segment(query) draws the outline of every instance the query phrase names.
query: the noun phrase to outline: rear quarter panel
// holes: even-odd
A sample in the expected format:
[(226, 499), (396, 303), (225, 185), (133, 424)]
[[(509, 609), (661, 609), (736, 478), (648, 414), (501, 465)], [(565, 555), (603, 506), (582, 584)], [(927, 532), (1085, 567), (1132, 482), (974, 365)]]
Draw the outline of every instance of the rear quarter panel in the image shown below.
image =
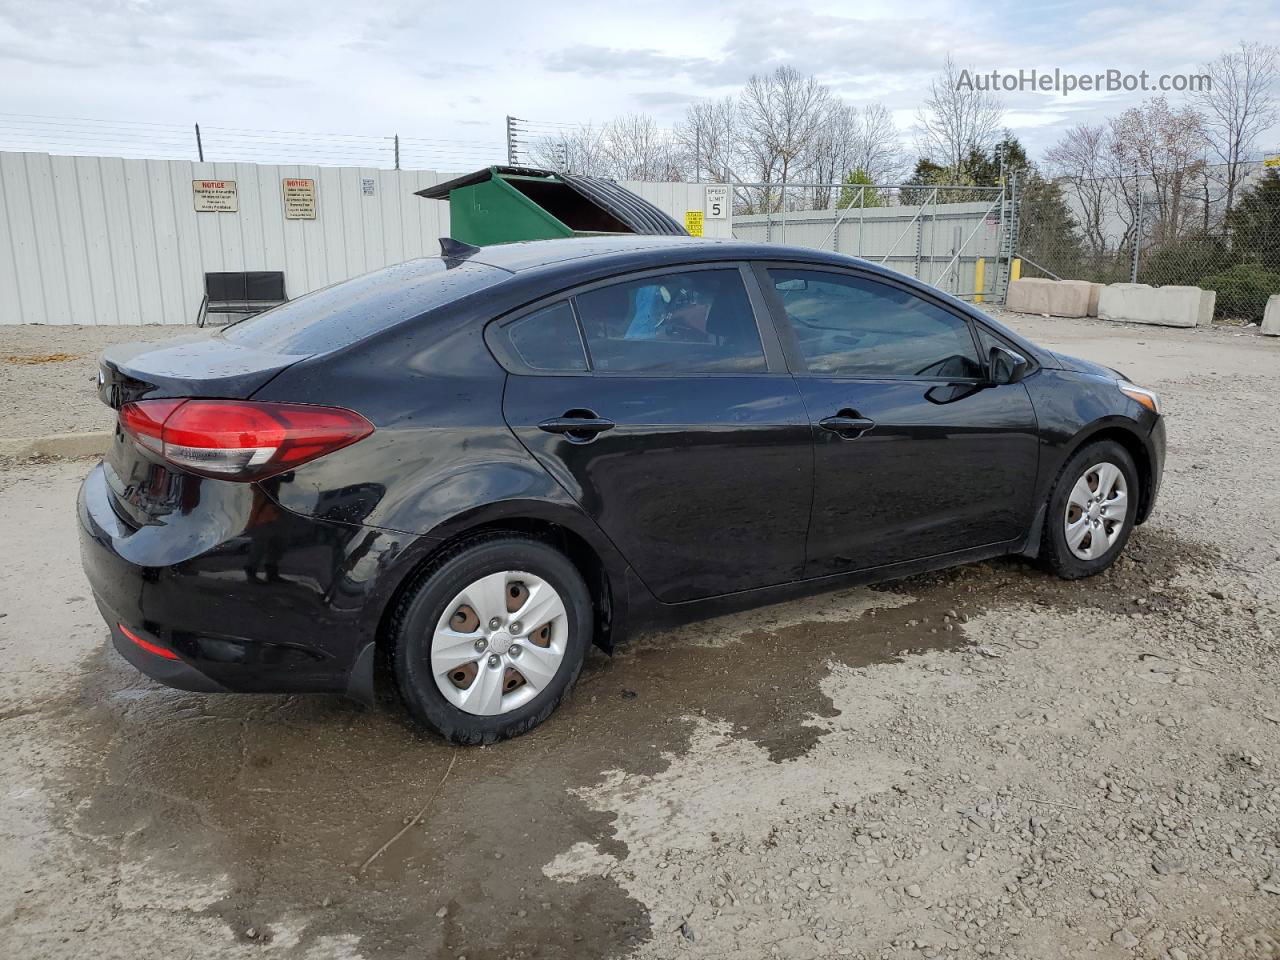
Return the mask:
[(575, 502), (519, 442), (504, 421), (502, 403), (507, 375), (483, 343), (483, 324), (500, 306), (487, 299), (448, 316), (409, 324), (340, 353), (305, 361), (287, 370), (255, 395), (255, 399), (334, 404), (358, 411), (375, 425), (375, 432), (362, 441), (261, 484), (270, 497), (290, 511), (327, 520), (368, 526), (415, 536), (419, 542), (397, 561), (397, 566), (413, 565), (437, 545), (478, 525), (514, 519), (533, 519), (560, 524), (586, 540), (609, 568), (621, 571), (621, 560), (613, 546)]

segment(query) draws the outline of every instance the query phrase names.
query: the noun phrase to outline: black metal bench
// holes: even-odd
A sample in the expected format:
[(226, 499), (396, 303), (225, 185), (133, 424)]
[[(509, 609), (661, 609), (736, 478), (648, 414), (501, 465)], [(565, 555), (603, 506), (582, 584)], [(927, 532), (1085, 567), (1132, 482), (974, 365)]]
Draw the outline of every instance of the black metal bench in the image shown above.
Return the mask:
[(245, 272), (221, 272), (205, 273), (205, 293), (196, 318), (196, 325), (203, 328), (210, 313), (235, 314), (250, 316), (287, 302), (283, 271), (249, 271)]

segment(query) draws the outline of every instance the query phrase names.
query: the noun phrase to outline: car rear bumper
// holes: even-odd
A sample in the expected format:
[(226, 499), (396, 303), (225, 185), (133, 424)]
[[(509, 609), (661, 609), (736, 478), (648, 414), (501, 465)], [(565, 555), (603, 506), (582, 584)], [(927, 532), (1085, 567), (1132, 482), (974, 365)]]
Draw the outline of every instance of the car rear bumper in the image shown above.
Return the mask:
[(255, 692), (347, 691), (353, 665), (376, 636), (379, 614), (386, 600), (391, 562), (404, 538), (358, 526), (301, 517), (279, 508), (251, 485), (218, 483), (171, 515), (142, 526), (131, 525), (113, 508), (111, 488), (100, 464), (83, 482), (77, 502), (82, 565), (117, 650), (135, 667), (160, 682), (185, 690)]
[(149, 636), (139, 629), (130, 630), (132, 638), (126, 634), (117, 615), (98, 600), (99, 609), (108, 625), (113, 645), (125, 660), (148, 677), (173, 688), (187, 691), (203, 693), (226, 692), (226, 687), (210, 678), (194, 666), (180, 658), (174, 659), (140, 645), (139, 640), (158, 649), (166, 649), (158, 638)]

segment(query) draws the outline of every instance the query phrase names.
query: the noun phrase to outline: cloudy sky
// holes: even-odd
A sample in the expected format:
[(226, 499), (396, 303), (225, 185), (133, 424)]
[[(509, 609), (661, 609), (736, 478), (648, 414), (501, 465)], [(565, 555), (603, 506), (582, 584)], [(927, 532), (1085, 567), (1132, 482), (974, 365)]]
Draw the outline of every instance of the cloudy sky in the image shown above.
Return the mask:
[[(154, 137), (158, 149), (185, 150), (189, 124), (218, 128), (315, 132), (382, 137), (394, 132), (423, 141), (417, 148), (437, 166), (472, 167), (501, 148), (504, 115), (566, 123), (604, 120), (623, 112), (648, 111), (665, 127), (676, 121), (689, 101), (734, 92), (749, 75), (785, 63), (813, 73), (853, 104), (881, 101), (895, 111), (907, 142), (916, 107), (947, 52), (978, 71), (1036, 68), (1092, 73), (1111, 68), (1154, 75), (1186, 73), (1243, 39), (1280, 38), (1280, 4), (1267, 0), (1024, 3), (1001, 13), (988, 3), (872, 0), (846, 4), (648, 0), (643, 3), (490, 2), (469, 4), (392, 0), (285, 2), (281, 0), (0, 0), (0, 147), (39, 134), (68, 148), (111, 147), (110, 136)], [(1142, 94), (1025, 94), (1005, 95), (1009, 126), (1038, 153), (1072, 123), (1102, 118), (1142, 99)], [(119, 125), (51, 124), (48, 117), (115, 121)], [(1273, 131), (1264, 149), (1280, 148), (1280, 131)]]

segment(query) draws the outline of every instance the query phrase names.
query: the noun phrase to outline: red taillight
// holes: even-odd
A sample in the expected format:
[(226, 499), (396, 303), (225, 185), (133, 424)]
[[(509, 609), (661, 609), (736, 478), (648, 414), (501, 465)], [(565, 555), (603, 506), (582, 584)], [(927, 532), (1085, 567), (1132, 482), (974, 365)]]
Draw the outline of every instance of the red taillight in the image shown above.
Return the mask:
[(340, 408), (304, 404), (203, 399), (165, 400), (130, 402), (120, 412), (121, 426), (139, 443), (175, 465), (199, 474), (237, 481), (259, 480), (293, 468), (356, 442), (373, 432), (373, 425), (357, 413)]
[(166, 659), (175, 660), (179, 659), (178, 655), (172, 651), (149, 641), (141, 637), (122, 624), (117, 625), (124, 636), (143, 650)]
[(126, 404), (120, 411), (120, 423), (124, 430), (129, 433), (143, 446), (157, 453), (163, 453), (162, 429), (165, 421), (172, 412), (185, 401), (180, 399), (157, 400)]

